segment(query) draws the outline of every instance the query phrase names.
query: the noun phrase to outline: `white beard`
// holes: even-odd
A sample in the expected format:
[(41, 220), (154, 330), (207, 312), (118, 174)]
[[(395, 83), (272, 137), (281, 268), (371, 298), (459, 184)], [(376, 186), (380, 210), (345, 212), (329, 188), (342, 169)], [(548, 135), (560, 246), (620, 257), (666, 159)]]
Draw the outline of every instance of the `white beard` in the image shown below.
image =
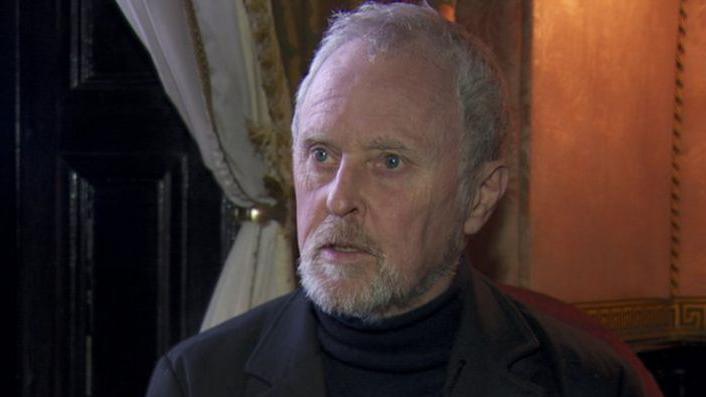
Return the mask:
[[(359, 225), (339, 220), (330, 222), (327, 218), (309, 238), (302, 250), (298, 270), (304, 290), (309, 298), (323, 311), (330, 314), (341, 314), (372, 322), (385, 317), (391, 312), (404, 312), (412, 308), (424, 294), (430, 290), (438, 280), (454, 273), (457, 266), (457, 260), (462, 248), (463, 240), (461, 232), (451, 237), (447, 249), (435, 264), (414, 272), (401, 270), (407, 267), (388, 262), (375, 243), (367, 236)], [(349, 263), (342, 265), (325, 261), (318, 255), (323, 246), (333, 242), (343, 243), (357, 247), (370, 255), (370, 260), (360, 263)]]

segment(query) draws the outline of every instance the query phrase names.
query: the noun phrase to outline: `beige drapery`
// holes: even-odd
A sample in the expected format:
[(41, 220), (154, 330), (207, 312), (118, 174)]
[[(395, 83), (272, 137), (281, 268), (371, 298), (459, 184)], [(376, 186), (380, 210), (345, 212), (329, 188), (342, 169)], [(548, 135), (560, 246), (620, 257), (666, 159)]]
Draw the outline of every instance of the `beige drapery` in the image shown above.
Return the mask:
[(293, 289), (295, 284), (290, 246), (284, 224), (291, 183), (289, 161), (289, 138), (288, 125), (291, 109), (274, 33), (269, 1), (240, 0), (224, 1), (194, 0), (115, 0), (149, 52), (166, 91), (198, 145), (204, 162), (211, 171), (228, 199), (240, 208), (257, 208), (261, 217), (243, 222), (223, 268), (201, 328), (208, 328), (263, 302)]

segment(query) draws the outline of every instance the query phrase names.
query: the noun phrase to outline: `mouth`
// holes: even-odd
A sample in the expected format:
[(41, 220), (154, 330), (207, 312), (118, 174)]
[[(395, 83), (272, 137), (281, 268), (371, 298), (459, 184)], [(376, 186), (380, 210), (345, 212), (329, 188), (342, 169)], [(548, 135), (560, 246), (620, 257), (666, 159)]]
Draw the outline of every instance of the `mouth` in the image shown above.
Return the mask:
[(324, 250), (331, 250), (344, 253), (357, 253), (361, 252), (363, 253), (367, 253), (367, 250), (361, 247), (353, 245), (342, 243), (330, 243), (322, 246), (321, 249)]
[(357, 261), (362, 259), (365, 257), (374, 256), (370, 249), (360, 245), (341, 242), (332, 242), (320, 246), (319, 251), (320, 257), (337, 263), (343, 263), (351, 261)]

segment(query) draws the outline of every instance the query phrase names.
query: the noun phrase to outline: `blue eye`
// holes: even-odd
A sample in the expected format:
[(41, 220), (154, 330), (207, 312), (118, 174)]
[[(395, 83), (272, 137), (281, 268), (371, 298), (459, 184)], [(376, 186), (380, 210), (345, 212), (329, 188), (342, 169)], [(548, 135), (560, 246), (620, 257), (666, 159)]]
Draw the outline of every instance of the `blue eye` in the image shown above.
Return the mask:
[(321, 162), (325, 162), (328, 158), (328, 154), (325, 149), (321, 148), (317, 148), (313, 150), (313, 154), (316, 161)]
[(401, 163), (401, 160), (399, 156), (393, 154), (389, 154), (384, 157), (384, 163), (386, 168), (389, 169), (395, 169), (399, 167)]

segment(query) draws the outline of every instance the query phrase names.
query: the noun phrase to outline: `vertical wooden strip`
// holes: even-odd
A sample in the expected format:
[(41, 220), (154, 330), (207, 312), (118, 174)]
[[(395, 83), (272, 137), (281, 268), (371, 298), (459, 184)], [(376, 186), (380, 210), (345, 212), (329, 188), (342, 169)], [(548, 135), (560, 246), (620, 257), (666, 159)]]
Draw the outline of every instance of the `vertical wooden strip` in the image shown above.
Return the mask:
[(518, 128), (519, 132), (517, 156), (518, 191), (518, 285), (530, 288), (532, 284), (531, 275), (531, 226), (530, 207), (529, 203), (530, 191), (532, 133), (531, 129), (532, 67), (532, 36), (533, 0), (522, 0), (522, 40), (520, 61), (519, 92), (519, 123)]
[(168, 349), (171, 342), (171, 337), (170, 333), (171, 327), (171, 289), (174, 280), (172, 280), (170, 251), (171, 241), (171, 224), (172, 178), (171, 171), (167, 171), (156, 184), (157, 206), (157, 258), (156, 262), (158, 290), (157, 301), (157, 340), (156, 353), (164, 352)]
[(687, 29), (686, 31), (687, 16), (685, 8), (685, 0), (679, 0), (679, 18), (677, 34), (675, 65), (675, 85), (673, 119), (672, 135), (671, 170), (670, 219), (670, 263), (669, 267), (670, 281), (670, 292), (672, 297), (679, 295), (679, 278), (680, 266), (681, 218), (680, 203), (681, 199), (680, 172), (680, 160), (683, 150), (682, 145), (683, 123), (683, 92), (684, 58), (685, 54), (684, 45)]
[(76, 274), (79, 278), (77, 283), (78, 287), (76, 292), (79, 299), (76, 303), (80, 311), (78, 331), (82, 333), (82, 337), (79, 341), (82, 345), (80, 350), (84, 353), (83, 361), (84, 371), (84, 395), (89, 396), (93, 395), (94, 386), (93, 382), (94, 376), (93, 358), (94, 354), (93, 347), (93, 336), (95, 332), (95, 301), (94, 297), (95, 287), (94, 233), (95, 229), (95, 192), (93, 187), (88, 181), (81, 179), (79, 189), (80, 243), (81, 260), (80, 271)]

